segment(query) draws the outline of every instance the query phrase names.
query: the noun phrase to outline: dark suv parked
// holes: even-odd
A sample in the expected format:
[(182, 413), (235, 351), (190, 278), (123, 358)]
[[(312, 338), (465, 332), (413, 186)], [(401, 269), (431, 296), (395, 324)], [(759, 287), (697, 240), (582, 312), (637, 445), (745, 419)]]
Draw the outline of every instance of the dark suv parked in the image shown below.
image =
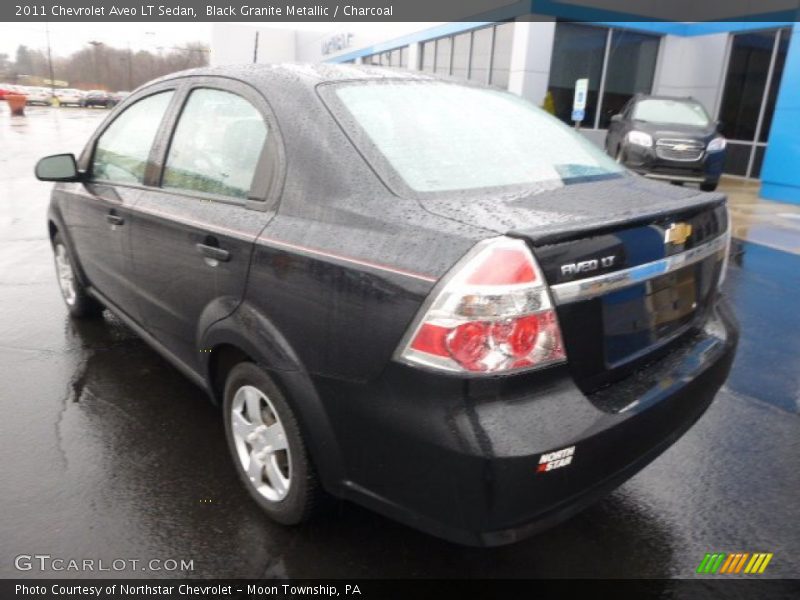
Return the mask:
[(520, 98), (497, 90), (368, 66), (231, 66), (185, 72), (143, 86), (120, 104), (92, 137), (79, 158), (61, 154), (38, 162), (37, 177), (56, 182), (48, 218), (59, 281), (70, 314), (85, 318), (109, 308), (222, 406), (229, 446), (242, 481), (256, 501), (279, 523), (297, 523), (310, 515), (325, 493), (351, 500), (436, 535), (468, 544), (504, 544), (554, 524), (621, 484), (678, 439), (704, 412), (728, 374), (737, 341), (737, 329), (720, 293), (730, 233), (724, 196), (662, 185), (633, 176), (560, 122)]
[(637, 95), (630, 100), (619, 114), (612, 117), (605, 141), (606, 152), (619, 162), (635, 171), (648, 177), (677, 183), (696, 182), (703, 191), (715, 191), (722, 172), (725, 154), (726, 140), (719, 134), (717, 124), (711, 120), (702, 104), (691, 98)]

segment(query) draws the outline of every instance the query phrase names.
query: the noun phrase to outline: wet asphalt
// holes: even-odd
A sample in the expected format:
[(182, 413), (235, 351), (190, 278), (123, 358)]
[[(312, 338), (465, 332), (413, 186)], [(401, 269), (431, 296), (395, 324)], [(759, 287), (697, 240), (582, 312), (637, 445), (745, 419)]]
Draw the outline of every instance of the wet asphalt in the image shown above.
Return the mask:
[[(251, 501), (237, 479), (225, 445), (221, 415), (194, 386), (111, 315), (93, 323), (68, 320), (56, 283), (45, 219), (50, 186), (34, 180), (32, 167), (39, 156), (65, 151), (77, 153), (105, 113), (103, 109), (32, 108), (26, 118), (12, 119), (0, 102), (0, 458), (0, 577), (85, 576), (180, 577), (448, 577), (692, 577), (705, 552), (774, 552), (764, 577), (799, 577), (800, 566), (800, 256), (739, 242), (725, 287), (742, 324), (742, 340), (731, 377), (705, 416), (675, 446), (611, 495), (562, 525), (515, 545), (491, 549), (464, 548), (427, 536), (347, 503), (334, 506), (329, 515), (301, 527), (287, 528), (272, 524)], [(129, 569), (117, 573), (17, 571), (13, 559), (22, 553), (81, 559), (192, 560), (194, 568), (172, 571)]]

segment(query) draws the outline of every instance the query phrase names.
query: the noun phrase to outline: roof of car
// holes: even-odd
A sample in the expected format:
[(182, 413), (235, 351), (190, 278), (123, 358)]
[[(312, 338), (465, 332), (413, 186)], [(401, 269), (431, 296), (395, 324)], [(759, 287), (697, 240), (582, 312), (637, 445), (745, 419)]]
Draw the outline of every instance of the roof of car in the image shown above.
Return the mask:
[(292, 83), (297, 84), (314, 85), (324, 82), (385, 79), (408, 80), (431, 80), (440, 79), (431, 74), (369, 65), (341, 64), (285, 63), (281, 64), (240, 64), (198, 68), (171, 74), (155, 80), (152, 83), (188, 76), (223, 76), (250, 82)]

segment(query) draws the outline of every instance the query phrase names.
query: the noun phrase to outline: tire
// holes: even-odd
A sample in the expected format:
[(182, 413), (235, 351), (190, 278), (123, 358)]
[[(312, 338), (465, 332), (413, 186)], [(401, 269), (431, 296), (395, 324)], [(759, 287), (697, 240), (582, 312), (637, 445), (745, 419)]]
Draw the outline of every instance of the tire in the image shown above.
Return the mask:
[[(245, 362), (232, 368), (225, 385), (223, 409), (227, 442), (237, 471), (250, 495), (272, 520), (285, 525), (295, 525), (308, 520), (315, 515), (322, 504), (324, 494), (307, 450), (296, 416), (280, 389), (262, 369), (253, 363)], [(260, 450), (262, 454), (256, 463), (251, 462)], [(271, 450), (276, 446), (285, 445), (285, 449)], [(251, 415), (251, 406), (260, 408)], [(256, 464), (252, 471), (248, 471), (250, 464)]]
[(85, 288), (75, 274), (74, 260), (58, 232), (53, 239), (54, 260), (59, 288), (70, 315), (74, 318), (91, 318), (101, 316), (104, 307), (96, 300), (88, 295)]
[(712, 192), (716, 190), (718, 185), (718, 182), (714, 182), (712, 183), (701, 183), (699, 187), (701, 191), (706, 192)]

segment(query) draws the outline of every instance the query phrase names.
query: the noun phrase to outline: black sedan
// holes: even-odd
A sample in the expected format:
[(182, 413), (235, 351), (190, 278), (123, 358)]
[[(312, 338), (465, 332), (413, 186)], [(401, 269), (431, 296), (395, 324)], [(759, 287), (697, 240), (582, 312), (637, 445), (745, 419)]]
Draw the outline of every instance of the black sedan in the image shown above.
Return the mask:
[(271, 518), (289, 525), (305, 520), (330, 496), (348, 499), (438, 536), (466, 544), (503, 545), (562, 520), (627, 480), (672, 444), (703, 414), (727, 376), (737, 343), (737, 328), (720, 291), (730, 238), (725, 196), (658, 184), (635, 176), (544, 111), (507, 92), (415, 74), (360, 66), (249, 66), (193, 70), (149, 83), (124, 100), (92, 136), (79, 158), (59, 154), (39, 161), (37, 177), (55, 182), (48, 223), (58, 278), (68, 311), (75, 318), (97, 317), (108, 308), (221, 405), (230, 452), (244, 486)]
[(605, 144), (606, 151), (619, 162), (645, 176), (677, 183), (696, 182), (703, 191), (715, 191), (721, 175), (724, 161), (726, 141), (718, 132), (717, 123), (712, 121), (702, 104), (690, 98), (637, 95), (630, 100), (619, 114), (613, 116), (607, 134)]
[(81, 101), (81, 106), (86, 107), (93, 107), (98, 106), (106, 108), (114, 105), (111, 95), (109, 93), (102, 90), (89, 90), (84, 96)]

